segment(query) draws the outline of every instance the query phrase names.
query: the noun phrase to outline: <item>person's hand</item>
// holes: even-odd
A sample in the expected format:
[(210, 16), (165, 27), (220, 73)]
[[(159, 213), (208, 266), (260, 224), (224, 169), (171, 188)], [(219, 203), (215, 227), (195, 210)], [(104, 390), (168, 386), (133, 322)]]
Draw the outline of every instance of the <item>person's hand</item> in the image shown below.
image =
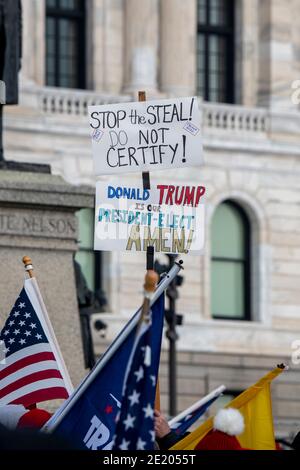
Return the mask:
[(154, 413), (154, 427), (155, 433), (157, 438), (162, 438), (168, 434), (171, 431), (167, 421), (165, 417), (157, 410), (155, 410)]

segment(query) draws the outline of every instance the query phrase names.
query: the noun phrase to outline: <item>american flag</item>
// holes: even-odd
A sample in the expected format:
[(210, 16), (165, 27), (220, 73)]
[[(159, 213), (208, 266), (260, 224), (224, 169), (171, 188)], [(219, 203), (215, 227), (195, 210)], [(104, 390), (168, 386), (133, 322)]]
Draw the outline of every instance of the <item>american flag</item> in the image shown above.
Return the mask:
[[(39, 304), (37, 298), (33, 299), (31, 293), (31, 299), (37, 308), (34, 308), (29, 298), (33, 286), (29, 284), (35, 280), (28, 278), (0, 334), (0, 346), (1, 350), (0, 365), (0, 406), (8, 404), (21, 404), (26, 407), (35, 403), (53, 399), (69, 397), (68, 388), (63, 377), (65, 371), (58, 365), (59, 352), (53, 342), (51, 335)], [(26, 283), (30, 287), (30, 290), (26, 289)]]
[(116, 427), (113, 450), (153, 450), (155, 438), (154, 427), (154, 407), (159, 359), (159, 357), (153, 357), (151, 346), (151, 325), (149, 321), (149, 324), (143, 323), (141, 327), (135, 342), (125, 378), (125, 384), (121, 408)]

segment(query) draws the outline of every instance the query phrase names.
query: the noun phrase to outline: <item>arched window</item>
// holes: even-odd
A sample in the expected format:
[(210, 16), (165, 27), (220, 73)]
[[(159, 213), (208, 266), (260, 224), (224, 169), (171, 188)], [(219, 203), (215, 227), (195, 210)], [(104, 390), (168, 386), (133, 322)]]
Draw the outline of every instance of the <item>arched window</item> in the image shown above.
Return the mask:
[(213, 318), (244, 320), (250, 320), (251, 315), (250, 274), (250, 225), (248, 217), (242, 208), (233, 201), (227, 200), (218, 206), (213, 216), (211, 238), (211, 310)]

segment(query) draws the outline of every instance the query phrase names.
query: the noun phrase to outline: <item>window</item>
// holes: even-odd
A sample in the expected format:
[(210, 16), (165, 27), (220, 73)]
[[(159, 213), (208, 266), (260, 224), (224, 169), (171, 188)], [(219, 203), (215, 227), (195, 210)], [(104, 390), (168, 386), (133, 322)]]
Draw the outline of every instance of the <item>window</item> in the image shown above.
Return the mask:
[(212, 317), (217, 318), (243, 320), (250, 320), (251, 305), (250, 304), (250, 224), (247, 216), (243, 209), (232, 201), (228, 200), (219, 205), (215, 212), (212, 223), (212, 232), (211, 236), (212, 250), (211, 279), (211, 295)]
[[(108, 303), (105, 294), (102, 289), (102, 261), (101, 252), (93, 250), (94, 222), (94, 209), (82, 209), (77, 212), (79, 235), (79, 251), (76, 252), (74, 264), (78, 306), (79, 308), (85, 364), (85, 367), (90, 369), (94, 366), (95, 362), (94, 350), (91, 329), (91, 319), (93, 314), (103, 312)], [(104, 331), (107, 326), (102, 320), (98, 319), (94, 322), (94, 328), (98, 331)]]
[(85, 0), (46, 0), (46, 85), (53, 86), (71, 88), (85, 88)]
[(83, 209), (77, 212), (79, 231), (79, 250), (76, 254), (75, 259), (80, 265), (82, 273), (87, 283), (88, 288), (97, 295), (101, 295), (102, 282), (101, 269), (101, 252), (97, 251), (94, 251), (93, 247), (94, 235), (94, 213), (93, 209)]
[(198, 0), (198, 23), (197, 46), (197, 92), (204, 100), (216, 102), (230, 103), (234, 103), (234, 0)]

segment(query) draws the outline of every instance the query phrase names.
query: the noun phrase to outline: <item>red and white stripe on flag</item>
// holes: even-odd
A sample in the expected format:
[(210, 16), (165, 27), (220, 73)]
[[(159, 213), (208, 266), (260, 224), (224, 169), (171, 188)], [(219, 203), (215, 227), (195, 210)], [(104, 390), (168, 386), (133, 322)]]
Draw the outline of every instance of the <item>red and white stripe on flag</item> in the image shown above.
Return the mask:
[(67, 398), (72, 391), (72, 386), (52, 328), (35, 279), (28, 279), (17, 300), (0, 334), (0, 344), (2, 355), (0, 359), (0, 406), (8, 404), (21, 404), (26, 407), (35, 403), (58, 398)]

